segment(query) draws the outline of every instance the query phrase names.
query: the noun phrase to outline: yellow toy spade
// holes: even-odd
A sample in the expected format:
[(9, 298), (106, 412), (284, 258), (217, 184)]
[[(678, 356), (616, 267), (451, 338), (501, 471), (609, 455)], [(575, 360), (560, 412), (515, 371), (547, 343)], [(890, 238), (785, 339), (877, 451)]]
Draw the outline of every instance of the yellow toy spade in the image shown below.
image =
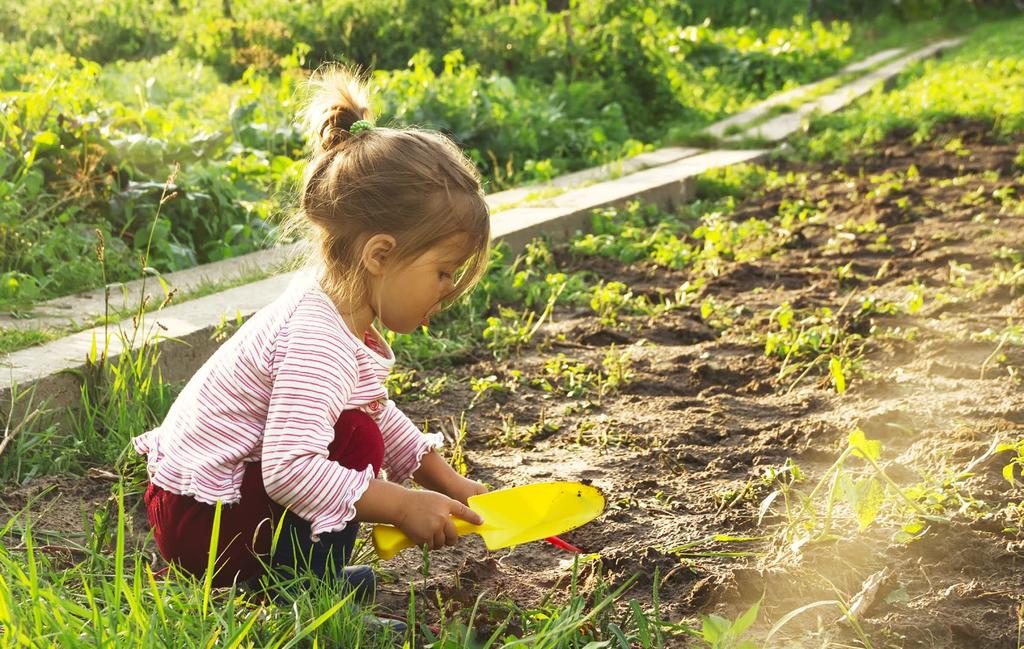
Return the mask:
[[(468, 498), (468, 506), (483, 518), (483, 525), (475, 525), (452, 516), (458, 536), (474, 533), (479, 534), (490, 551), (556, 536), (589, 522), (602, 512), (605, 504), (604, 496), (596, 487), (578, 482), (541, 482), (476, 495)], [(378, 555), (385, 560), (392, 558), (401, 550), (416, 545), (399, 528), (385, 524), (377, 524), (372, 531), (373, 542)]]

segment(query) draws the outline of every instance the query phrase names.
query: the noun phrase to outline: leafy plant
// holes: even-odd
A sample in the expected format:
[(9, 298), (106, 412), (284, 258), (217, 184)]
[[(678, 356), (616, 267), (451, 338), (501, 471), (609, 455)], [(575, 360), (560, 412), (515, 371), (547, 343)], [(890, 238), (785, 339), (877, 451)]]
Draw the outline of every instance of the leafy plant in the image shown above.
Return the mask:
[(865, 342), (860, 334), (850, 332), (841, 322), (837, 314), (826, 306), (807, 313), (800, 320), (787, 302), (772, 311), (769, 317), (769, 325), (774, 328), (763, 335), (764, 355), (782, 359), (778, 375), (781, 380), (797, 374), (788, 389), (792, 389), (810, 372), (815, 369), (827, 371), (837, 392), (845, 393), (849, 378), (859, 372), (859, 361)]
[(548, 419), (542, 410), (539, 420), (526, 426), (516, 423), (513, 415), (506, 415), (502, 416), (501, 431), (489, 444), (510, 447), (528, 446), (538, 439), (549, 436), (561, 429), (561, 425)]
[(1013, 454), (1009, 461), (1003, 466), (1002, 474), (1009, 484), (1016, 487), (1024, 476), (1024, 439), (1013, 442), (997, 445), (996, 451), (1002, 453), (1011, 453)]
[(709, 649), (757, 649), (759, 645), (755, 641), (742, 638), (757, 619), (761, 603), (759, 600), (733, 621), (714, 614), (701, 616), (702, 623), (701, 636)]
[(521, 313), (509, 307), (499, 306), (499, 317), (491, 316), (487, 318), (487, 327), (482, 331), (482, 336), (498, 361), (504, 359), (511, 353), (518, 352), (521, 347), (530, 342), (540, 327), (551, 314), (555, 303), (561, 293), (561, 289), (551, 294), (544, 309), (540, 314), (529, 308), (525, 309)]
[(647, 313), (651, 312), (651, 306), (645, 295), (634, 296), (625, 284), (617, 281), (603, 282), (592, 288), (590, 306), (599, 317), (601, 324), (608, 326), (615, 326), (619, 324), (619, 314), (624, 311), (628, 313)]
[[(822, 476), (811, 491), (807, 492), (795, 486), (805, 476), (795, 465), (784, 466), (781, 471), (773, 471), (769, 476), (779, 486), (760, 503), (759, 518), (763, 518), (781, 496), (783, 502), (786, 520), (784, 534), (789, 542), (799, 544), (830, 539), (836, 504), (843, 501), (847, 504), (860, 531), (864, 531), (878, 519), (884, 505), (888, 504), (895, 508), (905, 519), (896, 535), (897, 540), (906, 542), (918, 537), (926, 528), (925, 521), (945, 520), (932, 512), (893, 480), (880, 464), (882, 443), (867, 438), (861, 430), (855, 430), (848, 435), (846, 447), (837, 459)], [(867, 469), (858, 469), (850, 465), (852, 458), (863, 461)], [(915, 496), (923, 497), (930, 492), (930, 488), (917, 490)]]
[(478, 401), (490, 392), (499, 393), (508, 393), (516, 390), (518, 386), (523, 380), (523, 372), (520, 370), (510, 370), (506, 379), (499, 379), (497, 375), (490, 375), (482, 377), (472, 377), (470, 380), (470, 387), (474, 394), (466, 410), (472, 409)]

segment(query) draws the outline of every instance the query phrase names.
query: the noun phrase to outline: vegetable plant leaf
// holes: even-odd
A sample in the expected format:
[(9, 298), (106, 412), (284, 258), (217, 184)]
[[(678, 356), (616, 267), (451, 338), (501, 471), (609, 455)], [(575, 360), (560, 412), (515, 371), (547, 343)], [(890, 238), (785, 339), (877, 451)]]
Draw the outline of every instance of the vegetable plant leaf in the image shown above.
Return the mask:
[(876, 461), (880, 458), (881, 446), (880, 441), (867, 439), (863, 431), (856, 429), (850, 435), (848, 439), (849, 446), (854, 449), (853, 454), (858, 457), (865, 458)]

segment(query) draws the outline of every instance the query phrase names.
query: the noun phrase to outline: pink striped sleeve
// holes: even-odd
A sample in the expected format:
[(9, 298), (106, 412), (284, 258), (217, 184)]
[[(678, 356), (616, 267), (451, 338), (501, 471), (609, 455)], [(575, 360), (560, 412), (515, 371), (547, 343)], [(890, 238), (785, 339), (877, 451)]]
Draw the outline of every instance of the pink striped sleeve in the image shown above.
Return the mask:
[(266, 491), (271, 498), (311, 523), (311, 541), (318, 542), (320, 533), (339, 530), (356, 516), (355, 504), (365, 491), (374, 475), (372, 465), (361, 471), (350, 469), (328, 459), (328, 445), (334, 440), (334, 425), (351, 394), (357, 378), (356, 362), (350, 343), (339, 328), (344, 325), (328, 305), (311, 300), (302, 302), (281, 330), (273, 354), (272, 385), (262, 449), (262, 474)]
[(396, 405), (392, 400), (388, 399), (377, 417), (377, 422), (382, 434), (385, 450), (383, 462), (389, 480), (398, 483), (402, 482), (418, 469), (423, 457), (429, 450), (443, 446), (443, 437), (440, 433), (424, 434)]

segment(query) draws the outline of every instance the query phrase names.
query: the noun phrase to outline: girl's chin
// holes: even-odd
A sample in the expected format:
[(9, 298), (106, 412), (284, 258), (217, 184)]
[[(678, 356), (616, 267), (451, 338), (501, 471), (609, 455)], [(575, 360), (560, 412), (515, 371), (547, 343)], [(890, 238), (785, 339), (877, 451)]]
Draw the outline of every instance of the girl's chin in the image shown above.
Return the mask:
[(413, 333), (422, 327), (428, 326), (429, 322), (429, 318), (424, 318), (417, 322), (411, 323), (406, 322), (402, 323), (390, 323), (381, 319), (381, 324), (390, 331), (403, 334), (409, 334)]
[(405, 334), (411, 334), (418, 330), (421, 326), (425, 326), (423, 322), (419, 322), (414, 324), (408, 325), (396, 326), (392, 327), (387, 325), (384, 325), (389, 329), (398, 333)]

